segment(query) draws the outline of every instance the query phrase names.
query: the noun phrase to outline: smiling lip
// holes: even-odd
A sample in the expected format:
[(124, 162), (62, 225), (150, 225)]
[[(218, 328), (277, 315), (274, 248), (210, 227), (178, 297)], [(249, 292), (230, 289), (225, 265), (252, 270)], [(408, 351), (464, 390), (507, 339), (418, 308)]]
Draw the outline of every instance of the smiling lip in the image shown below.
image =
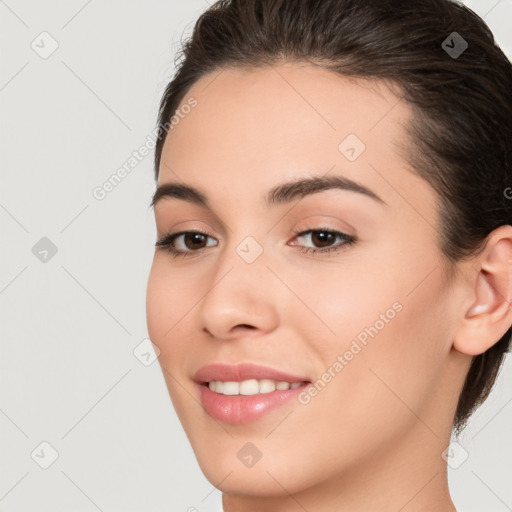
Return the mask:
[[(299, 394), (311, 382), (307, 377), (295, 376), (285, 372), (271, 368), (248, 363), (233, 365), (216, 363), (204, 366), (195, 373), (194, 379), (201, 402), (206, 412), (216, 420), (232, 424), (244, 424), (256, 421), (269, 412), (288, 402)], [(223, 395), (210, 390), (207, 383), (213, 380), (226, 382), (231, 381), (239, 382), (251, 379), (269, 379), (277, 382), (282, 381), (291, 383), (304, 382), (301, 386), (294, 389), (280, 390), (253, 395)]]
[(308, 377), (295, 376), (279, 370), (264, 366), (247, 363), (243, 363), (235, 365), (220, 363), (214, 363), (202, 367), (194, 374), (194, 380), (200, 384), (213, 380), (226, 381), (241, 381), (251, 379), (269, 379), (277, 381), (284, 381), (292, 383), (297, 382), (309, 381)]

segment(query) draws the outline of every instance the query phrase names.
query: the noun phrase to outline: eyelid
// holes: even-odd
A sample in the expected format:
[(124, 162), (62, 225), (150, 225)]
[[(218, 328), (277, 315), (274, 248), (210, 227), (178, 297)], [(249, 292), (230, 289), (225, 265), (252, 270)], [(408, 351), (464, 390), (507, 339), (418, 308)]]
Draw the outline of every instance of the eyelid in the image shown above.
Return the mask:
[[(339, 217), (334, 215), (316, 214), (303, 218), (298, 224), (304, 227), (301, 231), (324, 229), (330, 231), (335, 231), (342, 232), (349, 236), (355, 236), (356, 230), (354, 226)], [(291, 228), (291, 232), (298, 232), (295, 228)], [(334, 225), (326, 225), (331, 223)]]

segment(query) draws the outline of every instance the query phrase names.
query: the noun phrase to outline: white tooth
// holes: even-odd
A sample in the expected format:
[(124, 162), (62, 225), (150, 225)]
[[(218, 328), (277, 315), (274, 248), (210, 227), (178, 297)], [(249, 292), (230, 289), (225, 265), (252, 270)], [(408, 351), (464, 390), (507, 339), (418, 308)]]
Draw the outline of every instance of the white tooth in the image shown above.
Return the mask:
[(239, 393), (240, 383), (238, 382), (229, 381), (223, 383), (223, 388), (222, 393), (225, 395), (238, 395)]
[(269, 393), (275, 390), (282, 390), (295, 389), (304, 384), (303, 382), (295, 382), (290, 384), (289, 382), (281, 381), (276, 382), (270, 379), (263, 379), (258, 381), (257, 379), (248, 379), (241, 382), (231, 381), (227, 382), (219, 381), (211, 381), (207, 384), (211, 390), (220, 394), (231, 395), (243, 395), (248, 396), (260, 393)]
[(253, 395), (258, 394), (259, 390), (259, 385), (258, 380), (254, 379), (248, 379), (250, 380), (245, 380), (241, 382), (240, 381), (239, 392), (242, 395)]
[(268, 379), (264, 379), (259, 381), (259, 392), (262, 393), (266, 393), (273, 392), (276, 388), (276, 386), (275, 381)]

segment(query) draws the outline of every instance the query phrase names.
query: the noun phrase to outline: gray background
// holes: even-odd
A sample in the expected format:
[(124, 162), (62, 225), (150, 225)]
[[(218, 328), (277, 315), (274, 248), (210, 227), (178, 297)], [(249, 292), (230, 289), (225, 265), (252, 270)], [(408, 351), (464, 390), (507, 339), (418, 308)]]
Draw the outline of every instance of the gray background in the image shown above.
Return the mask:
[[(106, 181), (145, 141), (154, 128), (159, 98), (172, 72), (173, 57), (182, 34), (188, 34), (199, 14), (209, 5), (205, 0), (100, 1), (96, 0), (48, 1), (0, 0), (1, 45), (0, 72), (1, 121), (0, 126), (0, 232), (0, 327), (0, 511), (120, 511), (218, 511), (221, 494), (203, 476), (173, 410), (158, 363), (145, 366), (133, 351), (147, 336), (145, 309), (146, 284), (156, 235), (149, 203), (154, 188), (151, 151), (103, 201), (93, 198), (92, 190)], [(460, 442), (469, 456), (459, 468), (449, 470), (451, 492), (460, 512), (512, 510), (512, 362), (509, 356), (496, 387), (486, 404), (476, 413)], [(505, 52), (512, 57), (512, 0), (473, 0), (465, 2), (486, 20)], [(44, 263), (31, 250), (45, 236), (57, 247), (56, 255), (49, 252)], [(40, 467), (51, 462), (52, 449), (40, 444), (47, 441), (59, 455), (48, 469)], [(58, 49), (46, 59), (39, 55), (55, 44)]]

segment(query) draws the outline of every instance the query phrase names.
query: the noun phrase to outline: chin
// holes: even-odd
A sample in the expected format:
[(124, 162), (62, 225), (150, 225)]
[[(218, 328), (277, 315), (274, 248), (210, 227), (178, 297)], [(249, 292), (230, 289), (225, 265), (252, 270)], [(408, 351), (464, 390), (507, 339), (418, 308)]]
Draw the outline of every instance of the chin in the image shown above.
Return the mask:
[(264, 497), (273, 497), (282, 496), (285, 492), (283, 488), (292, 494), (301, 490), (303, 486), (297, 474), (293, 475), (289, 473), (289, 469), (292, 464), (285, 464), (284, 467), (271, 461), (265, 463), (261, 460), (254, 466), (250, 468), (243, 467), (241, 463), (236, 464), (230, 456), (228, 460), (217, 460), (209, 458), (205, 462), (198, 461), (202, 471), (209, 482), (223, 492), (229, 494), (235, 494)]
[[(222, 443), (213, 441), (203, 432), (196, 433), (189, 438), (201, 470), (210, 483), (225, 493), (265, 497), (277, 497), (287, 493), (296, 493), (319, 482), (324, 478), (328, 478), (334, 468), (327, 472), (313, 464), (305, 462), (311, 458), (305, 455), (297, 442), (295, 451), (291, 452), (285, 449), (282, 441), (277, 439), (273, 442), (269, 439), (252, 437), (254, 444), (252, 444), (251, 436), (228, 437), (225, 433), (226, 439)], [(256, 444), (262, 457), (257, 460)], [(253, 460), (247, 459), (248, 454), (253, 454)]]

